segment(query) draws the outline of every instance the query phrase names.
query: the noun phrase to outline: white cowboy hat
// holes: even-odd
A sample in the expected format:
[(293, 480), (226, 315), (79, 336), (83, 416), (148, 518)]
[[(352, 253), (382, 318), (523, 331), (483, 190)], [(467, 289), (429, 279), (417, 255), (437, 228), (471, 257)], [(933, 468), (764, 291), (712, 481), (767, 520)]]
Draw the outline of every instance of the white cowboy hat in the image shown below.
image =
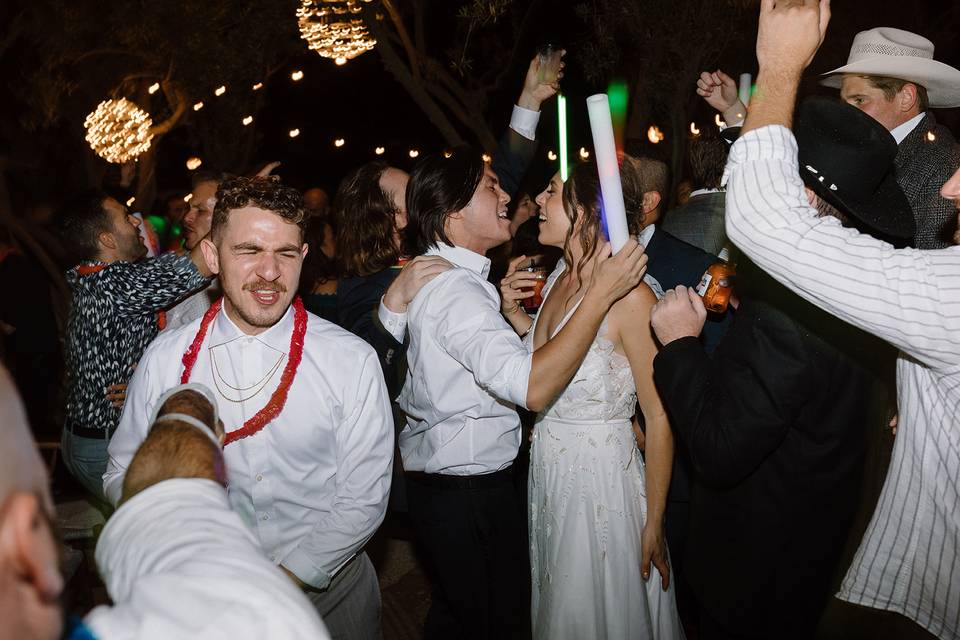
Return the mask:
[(946, 64), (933, 60), (934, 44), (922, 36), (896, 28), (880, 27), (858, 33), (854, 39), (846, 65), (824, 74), (821, 84), (840, 89), (843, 74), (890, 77), (908, 81), (923, 86), (927, 91), (931, 108), (948, 108), (960, 106), (960, 71)]

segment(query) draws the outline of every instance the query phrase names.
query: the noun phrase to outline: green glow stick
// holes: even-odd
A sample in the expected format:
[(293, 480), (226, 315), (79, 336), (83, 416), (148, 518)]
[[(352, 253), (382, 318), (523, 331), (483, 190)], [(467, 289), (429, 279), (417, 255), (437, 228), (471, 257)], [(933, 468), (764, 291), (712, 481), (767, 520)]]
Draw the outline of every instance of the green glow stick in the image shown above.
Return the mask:
[(559, 155), (560, 171), (562, 181), (566, 182), (568, 175), (568, 156), (567, 133), (567, 113), (565, 96), (558, 94), (558, 117), (559, 139), (559, 147), (560, 151)]

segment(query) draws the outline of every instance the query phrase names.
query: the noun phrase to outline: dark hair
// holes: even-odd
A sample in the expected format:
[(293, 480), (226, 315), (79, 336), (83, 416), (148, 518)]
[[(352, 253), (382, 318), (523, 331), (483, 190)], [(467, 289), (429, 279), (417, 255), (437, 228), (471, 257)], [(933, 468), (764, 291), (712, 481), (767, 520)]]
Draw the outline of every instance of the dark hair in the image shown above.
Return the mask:
[(307, 219), (304, 241), (309, 245), (309, 251), (303, 262), (301, 270), (299, 289), (303, 294), (309, 294), (315, 285), (338, 279), (338, 269), (335, 256), (330, 259), (322, 250), (327, 225), (331, 226), (334, 236), (336, 236), (336, 228), (327, 216), (312, 216)]
[(59, 234), (68, 250), (72, 262), (94, 261), (98, 258), (100, 249), (98, 241), (99, 233), (113, 231), (109, 217), (104, 207), (104, 203), (110, 196), (102, 190), (91, 190), (71, 197), (61, 206), (57, 215)]
[(396, 264), (399, 256), (394, 240), (397, 210), (389, 195), (380, 187), (380, 178), (389, 167), (385, 162), (376, 161), (365, 164), (352, 172), (340, 183), (332, 208), (336, 231), (337, 263), (343, 277), (371, 275)]
[(706, 128), (702, 135), (692, 138), (689, 144), (689, 159), (694, 187), (698, 188), (717, 189), (720, 185), (728, 154), (728, 145), (718, 135), (714, 134), (712, 128)]
[[(601, 229), (602, 223), (600, 209), (601, 194), (598, 169), (595, 160), (573, 165), (568, 179), (563, 188), (563, 205), (570, 224), (564, 248), (564, 258), (571, 269), (575, 269), (579, 280), (585, 263), (598, 251), (601, 241)], [(624, 204), (630, 226), (630, 233), (635, 236), (640, 230), (633, 227), (638, 216), (631, 216), (629, 212), (642, 211), (644, 193), (649, 190), (644, 188), (641, 170), (642, 164), (640, 160), (624, 154), (620, 166), (620, 173)], [(581, 226), (578, 238), (584, 249), (583, 257), (579, 263), (574, 266), (570, 249), (576, 222), (579, 216), (578, 207), (583, 209), (584, 224)]]
[(201, 170), (193, 173), (191, 177), (191, 184), (194, 189), (200, 184), (207, 182), (213, 182), (219, 185), (227, 181), (236, 177), (235, 175), (223, 172), (208, 170)]
[(217, 200), (212, 217), (211, 234), (215, 239), (227, 222), (231, 211), (245, 207), (254, 206), (274, 213), (287, 221), (295, 224), (300, 228), (302, 237), (306, 222), (302, 204), (302, 195), (295, 189), (281, 184), (279, 177), (275, 176), (265, 177), (236, 177), (228, 179), (219, 184), (216, 195)]
[(485, 165), (480, 151), (469, 147), (459, 147), (452, 152), (431, 154), (420, 161), (412, 170), (406, 193), (406, 203), (409, 220), (407, 231), (408, 241), (413, 254), (422, 254), (430, 247), (440, 242), (452, 244), (445, 232), (445, 223), (450, 214), (459, 211), (468, 205), (483, 177)]
[(880, 89), (883, 93), (885, 98), (888, 102), (893, 100), (906, 84), (911, 84), (916, 87), (918, 104), (921, 113), (929, 109), (929, 99), (927, 89), (919, 84), (905, 80), (890, 77), (876, 76), (862, 76), (875, 88)]

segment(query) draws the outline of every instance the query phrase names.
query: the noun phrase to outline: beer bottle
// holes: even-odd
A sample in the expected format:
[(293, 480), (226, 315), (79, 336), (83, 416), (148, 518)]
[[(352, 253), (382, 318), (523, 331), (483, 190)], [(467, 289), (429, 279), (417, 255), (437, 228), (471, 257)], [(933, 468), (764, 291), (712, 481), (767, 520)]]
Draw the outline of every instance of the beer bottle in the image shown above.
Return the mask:
[(721, 314), (725, 312), (729, 303), (736, 271), (736, 265), (730, 261), (728, 248), (724, 247), (719, 254), (719, 261), (711, 265), (706, 271), (696, 289), (697, 294), (701, 296), (705, 307), (708, 311)]

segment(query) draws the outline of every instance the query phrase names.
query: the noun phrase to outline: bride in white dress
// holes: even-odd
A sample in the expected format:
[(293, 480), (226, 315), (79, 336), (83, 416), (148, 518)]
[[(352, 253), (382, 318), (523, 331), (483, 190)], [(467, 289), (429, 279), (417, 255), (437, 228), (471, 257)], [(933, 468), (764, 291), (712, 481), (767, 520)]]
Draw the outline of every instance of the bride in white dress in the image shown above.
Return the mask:
[[(611, 308), (577, 373), (559, 397), (538, 417), (534, 431), (529, 476), (530, 555), (532, 576), (532, 623), (534, 639), (570, 639), (683, 638), (670, 575), (664, 529), (664, 512), (672, 465), (673, 443), (669, 424), (652, 379), (652, 364), (657, 348), (650, 330), (649, 311), (658, 299), (648, 282), (659, 290), (656, 281), (647, 279)], [(576, 166), (565, 185), (557, 174), (536, 201), (541, 206), (540, 243), (564, 248), (564, 257), (546, 282), (539, 314), (532, 320), (516, 307), (533, 281), (513, 264), (501, 284), (504, 313), (531, 349), (539, 348), (561, 330), (579, 304), (603, 243), (598, 206), (600, 193), (595, 163)], [(625, 156), (621, 171), (626, 211), (642, 211), (643, 194), (636, 160)], [(646, 464), (638, 449), (631, 421), (638, 400), (646, 427)]]

